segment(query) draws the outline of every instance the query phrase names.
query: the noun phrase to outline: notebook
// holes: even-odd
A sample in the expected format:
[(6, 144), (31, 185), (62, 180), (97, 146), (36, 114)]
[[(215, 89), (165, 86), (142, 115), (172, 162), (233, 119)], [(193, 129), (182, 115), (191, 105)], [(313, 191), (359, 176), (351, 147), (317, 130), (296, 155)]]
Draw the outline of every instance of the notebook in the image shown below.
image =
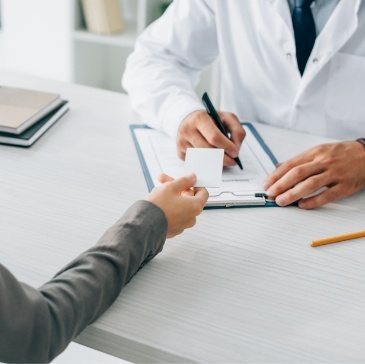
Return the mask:
[(59, 120), (62, 115), (66, 113), (69, 108), (68, 101), (61, 100), (61, 104), (55, 109), (50, 112), (40, 120), (22, 133), (18, 135), (4, 132), (0, 132), (0, 143), (5, 144), (18, 146), (27, 147), (31, 146), (35, 141), (39, 139), (41, 135), (45, 133), (57, 120)]
[(31, 126), (57, 107), (63, 102), (58, 94), (19, 88), (0, 86), (0, 132), (19, 134)]
[[(206, 208), (259, 206), (276, 206), (275, 202), (268, 199), (262, 187), (263, 183), (267, 176), (273, 172), (276, 168), (277, 161), (275, 157), (263, 140), (254, 126), (250, 123), (243, 123), (246, 131), (246, 136), (241, 148), (239, 156), (243, 165), (243, 171), (236, 166), (225, 168), (223, 170), (221, 187), (217, 188), (208, 188), (209, 197)], [(166, 134), (143, 125), (131, 125), (130, 127), (133, 139), (146, 181), (149, 190), (152, 190), (155, 186), (159, 185), (158, 177), (161, 173), (165, 173), (173, 177), (182, 176), (184, 168), (184, 162), (177, 157), (175, 141), (168, 137)]]

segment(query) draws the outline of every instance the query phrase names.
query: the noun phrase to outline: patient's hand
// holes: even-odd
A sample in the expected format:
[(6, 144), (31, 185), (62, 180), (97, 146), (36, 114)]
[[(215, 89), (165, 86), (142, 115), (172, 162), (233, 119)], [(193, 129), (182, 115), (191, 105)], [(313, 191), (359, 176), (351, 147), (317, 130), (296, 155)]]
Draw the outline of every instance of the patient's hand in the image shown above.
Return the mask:
[(192, 188), (196, 182), (196, 175), (191, 175), (174, 180), (170, 177), (166, 175), (161, 175), (160, 180), (163, 184), (152, 191), (148, 198), (148, 200), (162, 209), (166, 217), (168, 224), (168, 228), (167, 237), (170, 238), (182, 233), (185, 229), (194, 226), (196, 222), (196, 218), (202, 211), (208, 199), (208, 191), (204, 188)]

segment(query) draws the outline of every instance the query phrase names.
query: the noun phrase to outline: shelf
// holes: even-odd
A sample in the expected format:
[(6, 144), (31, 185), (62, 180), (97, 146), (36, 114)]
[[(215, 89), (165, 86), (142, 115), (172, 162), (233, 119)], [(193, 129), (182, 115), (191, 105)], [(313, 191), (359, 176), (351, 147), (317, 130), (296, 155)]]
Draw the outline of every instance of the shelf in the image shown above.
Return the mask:
[(78, 41), (108, 45), (133, 48), (135, 44), (137, 37), (136, 26), (131, 24), (126, 27), (126, 28), (123, 32), (113, 35), (103, 35), (92, 33), (84, 29), (74, 30), (73, 35), (74, 39)]
[(127, 60), (134, 48), (138, 35), (142, 33), (150, 24), (160, 16), (161, 9), (161, 5), (165, 0), (120, 0), (123, 21), (125, 24), (125, 30), (119, 33), (111, 35), (104, 35), (93, 33), (88, 31), (85, 19), (81, 0), (74, 1), (68, 0), (73, 4), (72, 9), (72, 26), (70, 36), (72, 57), (70, 66), (71, 70), (71, 81), (86, 85), (120, 92), (124, 91), (121, 86), (121, 78), (125, 68)]

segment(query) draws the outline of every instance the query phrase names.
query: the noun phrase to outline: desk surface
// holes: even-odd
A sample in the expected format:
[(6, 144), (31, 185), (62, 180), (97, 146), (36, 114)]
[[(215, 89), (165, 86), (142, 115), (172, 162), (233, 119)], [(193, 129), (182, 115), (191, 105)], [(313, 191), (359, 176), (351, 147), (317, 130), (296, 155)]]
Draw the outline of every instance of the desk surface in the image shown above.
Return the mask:
[[(195, 228), (166, 243), (164, 251), (133, 278), (110, 310), (78, 337), (78, 342), (134, 362), (308, 362), (361, 362), (365, 357), (365, 239), (313, 249), (308, 245), (312, 239), (344, 232), (363, 230), (365, 226), (365, 192), (314, 211), (304, 211), (297, 208), (249, 208), (203, 211)], [(71, 101), (69, 112), (30, 149), (0, 146), (0, 260), (22, 280), (36, 286), (51, 278), (55, 272), (82, 251), (93, 245), (106, 228), (114, 222), (131, 203), (146, 196), (147, 189), (128, 130), (128, 124), (136, 121), (125, 96), (115, 93), (12, 74), (0, 73), (2, 84), (30, 87), (58, 92)], [(281, 161), (325, 139), (259, 125), (258, 130)]]

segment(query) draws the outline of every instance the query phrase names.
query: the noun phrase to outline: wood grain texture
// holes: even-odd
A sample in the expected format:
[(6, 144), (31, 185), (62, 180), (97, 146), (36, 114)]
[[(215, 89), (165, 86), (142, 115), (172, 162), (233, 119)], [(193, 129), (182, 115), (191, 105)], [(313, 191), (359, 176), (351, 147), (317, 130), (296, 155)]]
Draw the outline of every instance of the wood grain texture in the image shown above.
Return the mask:
[[(164, 251), (134, 277), (108, 312), (81, 334), (76, 341), (134, 362), (291, 363), (361, 363), (365, 357), (365, 240), (361, 239), (343, 244), (335, 244), (314, 249), (309, 244), (315, 238), (365, 229), (365, 192), (314, 211), (304, 211), (297, 208), (249, 208), (203, 211), (196, 227), (167, 242)], [(147, 195), (147, 189), (128, 130), (128, 124), (137, 120), (130, 111), (127, 99), (119, 94), (12, 74), (1, 73), (2, 83), (15, 86), (32, 87), (60, 93), (71, 102), (70, 112), (66, 115), (30, 149), (0, 146), (0, 258), (22, 281), (39, 286), (76, 255), (95, 243), (104, 230), (115, 221), (132, 202)], [(257, 124), (259, 130), (280, 161), (325, 140), (321, 138)]]

